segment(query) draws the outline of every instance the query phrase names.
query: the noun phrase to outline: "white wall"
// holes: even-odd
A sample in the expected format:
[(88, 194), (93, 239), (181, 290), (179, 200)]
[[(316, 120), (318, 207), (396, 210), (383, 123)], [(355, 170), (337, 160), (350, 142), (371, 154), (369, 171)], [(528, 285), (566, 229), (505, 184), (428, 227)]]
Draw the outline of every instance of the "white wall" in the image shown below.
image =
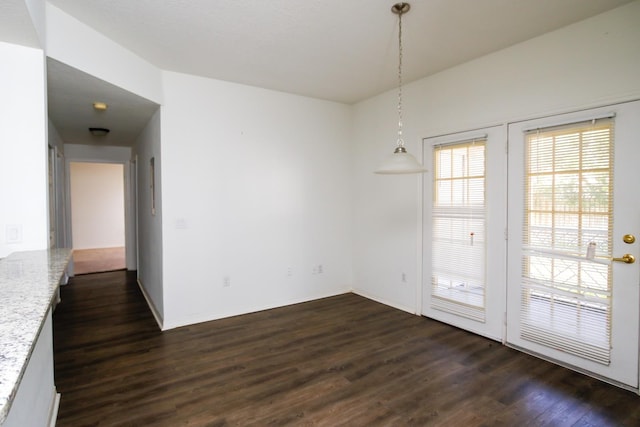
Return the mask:
[[(47, 4), (47, 54), (53, 58), (162, 104), (162, 150), (154, 155), (161, 174), (160, 212), (144, 226), (148, 229), (140, 237), (141, 282), (165, 327), (169, 327), (272, 307), (347, 291), (351, 282), (351, 191), (350, 108), (342, 105), (232, 84), (171, 73), (164, 73), (53, 6)], [(148, 152), (142, 149), (137, 168), (146, 170)], [(67, 144), (65, 150), (67, 163), (78, 158)], [(89, 160), (102, 161), (102, 153), (92, 153)], [(221, 158), (222, 153), (239, 154), (230, 160)], [(163, 103), (164, 91), (171, 92), (171, 100)], [(149, 135), (140, 137), (154, 139), (154, 130), (148, 130)], [(230, 279), (230, 287), (223, 286), (225, 276)]]
[[(158, 323), (162, 326), (164, 317), (162, 267), (163, 260), (162, 233), (162, 185), (161, 174), (162, 167), (161, 148), (161, 110), (159, 109), (150, 120), (138, 138), (134, 148), (135, 167), (137, 171), (137, 202), (136, 209), (137, 213), (138, 267), (138, 280), (151, 306)], [(155, 158), (155, 215), (151, 210), (151, 185), (150, 158)]]
[(157, 103), (162, 102), (161, 79), (160, 70), (151, 64), (69, 15), (47, 2), (46, 7), (47, 56), (141, 96)]
[(85, 162), (70, 162), (70, 190), (73, 244), (72, 249), (83, 249), (125, 247), (124, 206), (124, 172), (122, 164), (93, 163)]
[[(410, 84), (404, 88), (404, 135), (408, 150), (420, 157), (423, 138), (557, 113), (640, 98), (640, 1), (625, 6)], [(393, 150), (395, 139), (396, 92), (392, 91), (356, 105), (354, 113), (355, 181), (354, 267), (356, 291), (408, 311), (419, 311), (420, 250), (421, 176), (379, 176), (371, 173), (382, 159)], [(406, 284), (399, 281), (403, 271), (408, 273)], [(432, 177), (428, 172), (424, 177), (429, 183)]]
[[(0, 258), (16, 251), (47, 248), (48, 244), (47, 165), (45, 63), (42, 50), (24, 47), (0, 42), (0, 145), (0, 248)], [(7, 230), (13, 235), (7, 237)]]
[(235, 84), (169, 72), (164, 72), (164, 104), (162, 108), (162, 183), (164, 318), (166, 328), (294, 303), (349, 291), (352, 279), (351, 198), (350, 108), (344, 105)]
[[(413, 176), (378, 176), (371, 173), (395, 145), (395, 90), (351, 107), (249, 87), (161, 71), (47, 3), (47, 53), (58, 60), (159, 103), (163, 103), (161, 161), (163, 274), (162, 310), (165, 328), (300, 301), (348, 290), (352, 281), (357, 291), (409, 311), (417, 310), (417, 285), (420, 281), (420, 178)], [(420, 154), (422, 138), (538, 116), (639, 98), (640, 52), (640, 1), (405, 86), (405, 138), (409, 151)], [(14, 250), (45, 248), (47, 244), (46, 165), (44, 59), (41, 51), (0, 43), (0, 173), (0, 257)], [(4, 238), (6, 224), (23, 224), (22, 244), (7, 245)], [(158, 252), (150, 255), (156, 273)], [(404, 272), (408, 282), (400, 282)], [(323, 274), (316, 273), (322, 263)]]

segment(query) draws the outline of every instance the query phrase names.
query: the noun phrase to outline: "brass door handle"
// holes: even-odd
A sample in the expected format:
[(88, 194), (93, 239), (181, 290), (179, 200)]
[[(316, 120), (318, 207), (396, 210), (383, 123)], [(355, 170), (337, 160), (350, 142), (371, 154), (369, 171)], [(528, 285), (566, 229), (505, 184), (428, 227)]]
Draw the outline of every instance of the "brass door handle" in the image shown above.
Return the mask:
[(635, 262), (635, 256), (634, 256), (630, 254), (625, 254), (620, 258), (612, 258), (612, 261), (623, 262), (629, 264), (631, 264)]

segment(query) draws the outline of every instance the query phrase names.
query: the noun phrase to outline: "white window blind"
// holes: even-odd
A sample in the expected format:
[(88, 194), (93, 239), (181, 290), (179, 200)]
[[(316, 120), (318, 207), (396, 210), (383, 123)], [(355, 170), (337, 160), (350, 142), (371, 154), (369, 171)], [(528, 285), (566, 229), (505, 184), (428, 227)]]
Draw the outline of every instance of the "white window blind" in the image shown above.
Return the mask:
[(433, 308), (483, 322), (485, 321), (485, 252), (486, 248), (485, 205), (485, 140), (477, 140), (434, 147), (434, 189), (432, 233), (432, 281), (431, 304)]
[(525, 208), (523, 226), (523, 250), (521, 310), (521, 338), (607, 365), (610, 359), (611, 295), (611, 267), (608, 258), (611, 254), (613, 163), (613, 119), (604, 119), (552, 128), (530, 131), (525, 134), (526, 147)]

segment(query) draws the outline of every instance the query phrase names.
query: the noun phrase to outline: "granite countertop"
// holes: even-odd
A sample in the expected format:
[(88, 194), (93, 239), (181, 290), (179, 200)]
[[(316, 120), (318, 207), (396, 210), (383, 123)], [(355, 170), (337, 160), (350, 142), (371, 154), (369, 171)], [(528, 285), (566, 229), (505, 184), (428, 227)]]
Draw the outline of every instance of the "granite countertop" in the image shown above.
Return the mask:
[(0, 425), (7, 416), (41, 328), (52, 303), (57, 296), (58, 286), (71, 258), (71, 249), (53, 249), (49, 250), (16, 252), (0, 260)]

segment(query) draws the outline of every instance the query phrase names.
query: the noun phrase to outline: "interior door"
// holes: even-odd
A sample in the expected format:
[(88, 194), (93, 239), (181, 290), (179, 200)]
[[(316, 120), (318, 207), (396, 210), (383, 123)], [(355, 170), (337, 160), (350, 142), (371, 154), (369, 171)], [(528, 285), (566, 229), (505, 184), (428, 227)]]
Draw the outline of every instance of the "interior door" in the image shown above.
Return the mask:
[(504, 336), (506, 247), (505, 235), (506, 221), (506, 126), (499, 126), (483, 129), (430, 138), (423, 140), (424, 165), (432, 171), (424, 176), (423, 263), (424, 281), (422, 291), (422, 314), (487, 337), (502, 341)]
[(631, 259), (640, 255), (639, 242), (630, 236), (640, 237), (640, 182), (638, 162), (640, 158), (640, 101), (509, 125), (508, 236), (507, 341), (510, 345), (634, 389), (638, 389), (638, 354), (640, 286), (640, 263)]

